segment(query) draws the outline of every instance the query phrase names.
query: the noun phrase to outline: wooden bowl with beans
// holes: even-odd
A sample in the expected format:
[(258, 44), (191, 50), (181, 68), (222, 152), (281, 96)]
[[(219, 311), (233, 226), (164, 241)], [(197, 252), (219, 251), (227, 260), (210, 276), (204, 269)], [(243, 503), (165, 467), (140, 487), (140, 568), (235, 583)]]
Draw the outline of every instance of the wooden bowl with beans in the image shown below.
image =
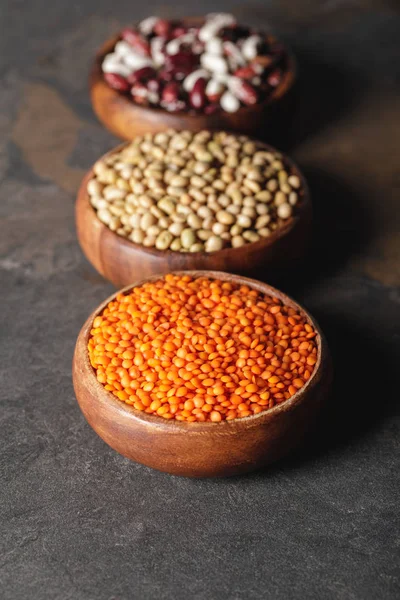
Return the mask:
[[(249, 62), (256, 71), (248, 73), (248, 61), (239, 56), (237, 63), (232, 63), (235, 57), (229, 56), (222, 65), (217, 64), (217, 72), (213, 71), (215, 54), (206, 53), (207, 57), (192, 67), (188, 64), (188, 45), (184, 43), (188, 33), (183, 34), (183, 50), (169, 57), (165, 41), (163, 51), (168, 61), (177, 62), (177, 66), (156, 67), (156, 73), (152, 72), (154, 55), (151, 39), (142, 34), (139, 29), (127, 29), (108, 40), (97, 52), (90, 74), (89, 83), (92, 105), (99, 120), (116, 136), (128, 140), (145, 133), (163, 131), (169, 128), (188, 129), (193, 131), (226, 129), (272, 139), (280, 139), (288, 128), (293, 107), (293, 89), (296, 78), (296, 62), (291, 52), (272, 36), (258, 35), (260, 47), (268, 43), (273, 50), (266, 56), (256, 56)], [(204, 18), (185, 18), (174, 25), (175, 29), (198, 30), (204, 23)], [(114, 57), (125, 52), (127, 43), (135, 54), (129, 54), (129, 64), (136, 65), (137, 71), (132, 72), (133, 67), (120, 64)], [(238, 51), (231, 39), (234, 29), (230, 26), (223, 30), (230, 51)], [(223, 52), (217, 47), (221, 40), (215, 37), (204, 44), (213, 44), (210, 52)], [(170, 82), (177, 68), (181, 70), (182, 80)], [(256, 51), (249, 46), (255, 35), (246, 46), (247, 56), (252, 57)], [(191, 91), (188, 97), (179, 93), (183, 85)], [(225, 74), (228, 63), (235, 66)], [(165, 40), (165, 36), (160, 34), (157, 40)], [(175, 39), (171, 39), (172, 45), (180, 42)], [(264, 87), (257, 88), (261, 79)], [(211, 68), (207, 62), (211, 55)], [(208, 70), (204, 80), (204, 68)], [(195, 81), (198, 74), (201, 81)], [(144, 43), (148, 48), (140, 48)], [(238, 26), (237, 31), (245, 29)], [(118, 43), (118, 52), (114, 51)]]
[[(172, 132), (138, 137), (103, 156), (86, 175), (78, 193), (76, 205), (76, 221), (78, 238), (85, 255), (98, 272), (118, 286), (123, 286), (144, 277), (176, 270), (217, 270), (260, 275), (276, 279), (302, 260), (308, 246), (312, 214), (310, 197), (305, 179), (293, 161), (265, 144), (223, 132)], [(141, 164), (142, 147), (148, 152), (146, 166), (142, 170), (136, 165)], [(188, 146), (185, 155), (182, 144)], [(153, 150), (160, 159), (152, 157)]]
[(132, 460), (171, 474), (195, 477), (230, 476), (258, 469), (280, 458), (298, 445), (312, 426), (331, 385), (332, 370), (329, 352), (324, 336), (312, 316), (286, 295), (264, 283), (228, 273), (191, 271), (147, 278), (112, 295), (90, 315), (78, 336), (73, 361), (73, 383), (79, 405), (90, 426), (113, 449)]

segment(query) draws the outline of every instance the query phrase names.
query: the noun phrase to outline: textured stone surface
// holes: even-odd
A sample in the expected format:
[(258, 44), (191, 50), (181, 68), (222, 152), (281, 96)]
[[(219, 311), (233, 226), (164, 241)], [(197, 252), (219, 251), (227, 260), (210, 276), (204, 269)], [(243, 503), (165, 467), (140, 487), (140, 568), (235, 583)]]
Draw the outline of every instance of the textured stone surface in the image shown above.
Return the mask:
[[(71, 360), (76, 335), (89, 312), (113, 290), (84, 260), (76, 241), (73, 214), (74, 192), (86, 168), (116, 142), (99, 124), (92, 113), (86, 89), (87, 68), (94, 49), (122, 24), (151, 13), (167, 15), (196, 14), (196, 3), (176, 3), (170, 8), (155, 3), (43, 0), (23, 3), (4, 1), (0, 42), (0, 268), (2, 309), (0, 331), (1, 420), (0, 459), (0, 597), (5, 600), (126, 600), (184, 600), (333, 599), (363, 600), (399, 598), (399, 516), (398, 390), (400, 281), (398, 200), (400, 116), (398, 90), (400, 12), (396, 1), (302, 1), (248, 2), (234, 5), (237, 16), (254, 23), (271, 23), (297, 51), (301, 69), (300, 100), (292, 134), (292, 153), (308, 175), (316, 209), (316, 233), (310, 266), (280, 285), (315, 313), (326, 333), (335, 360), (336, 378), (333, 396), (317, 428), (303, 449), (265, 472), (230, 480), (187, 480), (158, 473), (119, 457), (93, 433), (78, 410), (71, 383)], [(215, 10), (214, 2), (204, 2), (201, 10)]]

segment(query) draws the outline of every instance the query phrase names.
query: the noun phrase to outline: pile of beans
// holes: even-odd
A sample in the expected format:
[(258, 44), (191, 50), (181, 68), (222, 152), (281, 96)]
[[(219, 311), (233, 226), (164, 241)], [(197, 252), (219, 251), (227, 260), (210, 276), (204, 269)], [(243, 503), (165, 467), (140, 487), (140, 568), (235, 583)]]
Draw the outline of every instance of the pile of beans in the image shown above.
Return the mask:
[(141, 22), (138, 27), (124, 29), (112, 52), (106, 55), (101, 65), (105, 81), (113, 88), (130, 96), (135, 103), (143, 105), (161, 107), (171, 112), (188, 111), (211, 114), (219, 110), (235, 113), (241, 106), (251, 106), (268, 98), (281, 82), (287, 67), (287, 54), (282, 44), (273, 37), (264, 35), (237, 24), (231, 14), (217, 13), (206, 16), (203, 26), (186, 25), (180, 21), (169, 21), (156, 17), (150, 17)]
[(91, 203), (99, 219), (112, 230), (138, 244), (163, 250), (190, 252), (212, 252), (228, 247), (237, 247), (270, 236), (273, 231), (282, 226), (291, 218), (303, 194), (301, 180), (280, 154), (246, 137), (220, 132), (170, 131), (138, 137), (122, 149), (97, 162), (94, 167), (94, 177), (88, 182), (87, 189)]
[(287, 400), (303, 387), (312, 374), (317, 360), (317, 334), (302, 314), (293, 308), (284, 305), (279, 299), (262, 294), (244, 285), (201, 277), (168, 274), (163, 279), (141, 285), (125, 295), (119, 294), (94, 320), (88, 345), (89, 356), (99, 382), (120, 400), (141, 411), (168, 419), (192, 422), (232, 420), (257, 414)]

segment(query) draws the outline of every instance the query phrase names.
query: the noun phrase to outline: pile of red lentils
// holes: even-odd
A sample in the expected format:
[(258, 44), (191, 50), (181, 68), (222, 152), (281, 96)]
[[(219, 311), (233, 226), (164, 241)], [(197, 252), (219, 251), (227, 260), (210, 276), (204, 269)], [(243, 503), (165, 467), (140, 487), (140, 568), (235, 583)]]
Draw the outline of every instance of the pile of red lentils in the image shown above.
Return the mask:
[(312, 374), (317, 360), (317, 333), (298, 310), (284, 305), (278, 298), (265, 295), (247, 286), (216, 279), (169, 274), (163, 278), (134, 288), (127, 294), (119, 294), (94, 320), (88, 345), (90, 360), (100, 383), (120, 400), (141, 411), (168, 419), (191, 422), (218, 422), (246, 417), (259, 413), (287, 400), (303, 387)]

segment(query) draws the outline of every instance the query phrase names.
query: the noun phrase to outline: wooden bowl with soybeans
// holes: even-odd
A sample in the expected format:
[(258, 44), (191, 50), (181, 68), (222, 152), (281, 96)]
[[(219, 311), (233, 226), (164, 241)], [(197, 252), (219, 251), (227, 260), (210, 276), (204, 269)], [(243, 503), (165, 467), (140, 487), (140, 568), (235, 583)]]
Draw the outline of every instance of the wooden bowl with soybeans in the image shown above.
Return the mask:
[(171, 128), (196, 131), (225, 129), (260, 136), (260, 131), (268, 139), (270, 131), (276, 133), (277, 122), (283, 130), (290, 121), (292, 91), (296, 76), (295, 60), (287, 47), (274, 37), (239, 24), (231, 14), (217, 13), (201, 18), (185, 18), (181, 20), (167, 20), (151, 16), (133, 27), (127, 27), (103, 45), (96, 55), (90, 74), (90, 91), (93, 108), (101, 122), (118, 137), (129, 140), (148, 132), (153, 133)]
[(76, 219), (78, 238), (85, 255), (99, 273), (119, 287), (153, 274), (161, 274), (176, 270), (217, 270), (248, 274), (257, 273), (275, 280), (302, 259), (308, 246), (311, 221), (311, 203), (306, 182), (298, 168), (289, 158), (271, 147), (246, 137), (224, 132), (199, 132), (167, 130), (156, 134), (145, 134), (112, 150), (97, 161), (84, 179), (77, 196)]
[(73, 361), (73, 383), (79, 405), (90, 426), (112, 448), (129, 459), (171, 474), (195, 477), (230, 476), (258, 469), (282, 457), (299, 444), (312, 426), (331, 386), (332, 370), (329, 352), (324, 336), (312, 316), (292, 299), (265, 283), (228, 273), (212, 271), (185, 271), (149, 277), (114, 293), (90, 315), (78, 336)]

